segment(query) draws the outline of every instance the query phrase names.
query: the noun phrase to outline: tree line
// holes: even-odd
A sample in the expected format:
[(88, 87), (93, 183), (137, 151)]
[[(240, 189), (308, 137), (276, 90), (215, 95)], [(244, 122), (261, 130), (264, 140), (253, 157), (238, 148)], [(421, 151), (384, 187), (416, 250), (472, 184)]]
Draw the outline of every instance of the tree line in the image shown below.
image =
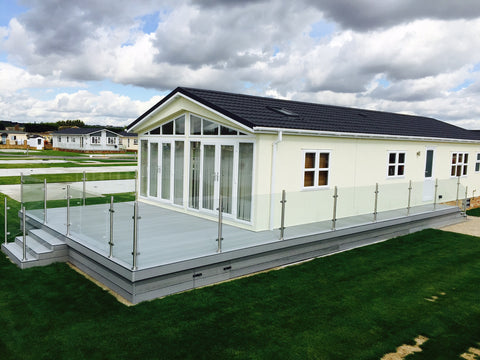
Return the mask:
[[(50, 131), (55, 131), (61, 128), (66, 127), (92, 128), (100, 127), (105, 128), (118, 133), (125, 129), (122, 127), (105, 126), (97, 125), (87, 125), (81, 120), (77, 119), (75, 120), (63, 120), (55, 122), (29, 123), (21, 123), (20, 125), (25, 127), (26, 132), (38, 133)], [(9, 122), (0, 122), (0, 130), (4, 130), (5, 126), (9, 126), (12, 124)]]

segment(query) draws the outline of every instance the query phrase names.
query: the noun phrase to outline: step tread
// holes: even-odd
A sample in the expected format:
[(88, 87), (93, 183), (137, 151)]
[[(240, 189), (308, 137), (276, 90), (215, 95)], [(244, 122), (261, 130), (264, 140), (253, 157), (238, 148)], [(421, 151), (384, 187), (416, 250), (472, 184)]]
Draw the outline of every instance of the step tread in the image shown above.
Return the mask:
[[(2, 244), (2, 245), (11, 255), (15, 256), (17, 260), (22, 261), (23, 257), (23, 250), (22, 246), (15, 242), (10, 242), (6, 244)], [(26, 261), (36, 261), (37, 259), (31, 254), (27, 252), (26, 257)]]
[(53, 246), (65, 245), (65, 242), (64, 242), (48, 232), (42, 229), (33, 229), (29, 231), (29, 235), (30, 234)]
[[(36, 239), (28, 235), (26, 237), (26, 242), (27, 248), (32, 250), (34, 253), (39, 255), (42, 254), (51, 253), (54, 251), (53, 250), (44, 245)], [(23, 245), (23, 237), (19, 235), (16, 239), (16, 240), (20, 247), (24, 246)]]

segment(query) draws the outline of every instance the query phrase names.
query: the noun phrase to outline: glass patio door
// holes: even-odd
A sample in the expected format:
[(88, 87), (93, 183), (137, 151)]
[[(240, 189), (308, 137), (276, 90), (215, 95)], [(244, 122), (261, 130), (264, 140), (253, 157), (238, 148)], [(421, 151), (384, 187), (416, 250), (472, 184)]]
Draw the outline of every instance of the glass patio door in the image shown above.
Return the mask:
[(202, 184), (201, 209), (212, 211), (218, 208), (219, 195), (223, 195), (223, 212), (227, 214), (232, 214), (233, 205), (234, 167), (234, 163), (235, 145), (208, 144), (203, 144), (202, 147)]

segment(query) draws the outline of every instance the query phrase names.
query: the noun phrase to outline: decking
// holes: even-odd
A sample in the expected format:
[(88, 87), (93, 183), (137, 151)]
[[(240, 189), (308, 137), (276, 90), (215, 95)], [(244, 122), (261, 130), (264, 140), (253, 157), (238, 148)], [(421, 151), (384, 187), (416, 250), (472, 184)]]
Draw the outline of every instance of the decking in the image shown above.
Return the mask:
[(378, 213), (377, 221), (373, 221), (373, 215), (364, 215), (336, 220), (336, 229), (332, 232), (332, 221), (325, 221), (286, 228), (284, 240), (279, 240), (279, 230), (255, 232), (223, 224), (222, 252), (218, 252), (217, 234), (218, 222), (139, 202), (138, 240), (136, 267), (133, 261), (133, 213), (134, 203), (115, 203), (114, 210), (112, 256), (110, 256), (110, 216), (109, 205), (76, 206), (70, 208), (70, 226), (67, 233), (67, 213), (65, 208), (49, 208), (45, 225), (42, 210), (27, 210), (27, 258), (22, 260), (23, 238), (18, 238), (16, 242), (2, 245), (2, 250), (22, 268), (47, 264), (56, 261), (69, 261), (131, 302), (135, 303), (256, 272), (274, 267), (350, 249), (429, 227), (438, 227), (465, 219), (457, 207), (442, 205), (429, 205), (412, 207), (407, 215), (406, 209)]

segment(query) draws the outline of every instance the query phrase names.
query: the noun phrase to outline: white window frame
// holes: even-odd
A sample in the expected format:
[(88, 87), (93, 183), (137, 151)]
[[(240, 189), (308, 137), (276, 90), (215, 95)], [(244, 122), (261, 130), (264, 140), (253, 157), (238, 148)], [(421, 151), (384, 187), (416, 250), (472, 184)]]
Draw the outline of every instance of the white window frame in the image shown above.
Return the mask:
[[(406, 169), (406, 162), (407, 152), (403, 150), (397, 150), (393, 151), (388, 151), (387, 158), (387, 178), (391, 179), (392, 178), (403, 178), (405, 177)], [(390, 159), (392, 154), (395, 154), (395, 161), (391, 163)], [(400, 154), (403, 154), (404, 157), (403, 162), (400, 162)], [(393, 167), (395, 173), (391, 174), (390, 173), (390, 168)], [(403, 173), (399, 175), (399, 170), (402, 166), (403, 168)]]
[(480, 152), (476, 153), (475, 170), (476, 173), (480, 172)]
[[(468, 152), (459, 151), (457, 152), (453, 152), (451, 153), (450, 168), (450, 176), (454, 178), (459, 177), (464, 177), (468, 176), (468, 161), (469, 157), (470, 157)], [(461, 173), (459, 176), (458, 173), (459, 167), (461, 169)], [(451, 174), (453, 170), (454, 174)], [(466, 162), (465, 158), (467, 158)]]
[[(318, 189), (322, 189), (329, 188), (330, 184), (330, 174), (331, 154), (331, 150), (303, 150), (302, 157), (303, 168), (302, 175), (302, 190)], [(305, 168), (305, 161), (306, 155), (311, 153), (315, 154), (314, 167), (312, 168)], [(305, 176), (306, 172), (311, 172), (314, 171), (314, 177), (313, 186), (305, 186)], [(328, 166), (324, 168), (320, 168), (320, 154), (328, 154)], [(325, 185), (318, 185), (319, 173), (325, 171), (327, 172), (327, 180)]]
[(101, 143), (101, 137), (99, 136), (91, 136), (90, 138), (92, 146), (93, 145), (100, 145)]
[(107, 145), (116, 145), (116, 137), (107, 136)]

